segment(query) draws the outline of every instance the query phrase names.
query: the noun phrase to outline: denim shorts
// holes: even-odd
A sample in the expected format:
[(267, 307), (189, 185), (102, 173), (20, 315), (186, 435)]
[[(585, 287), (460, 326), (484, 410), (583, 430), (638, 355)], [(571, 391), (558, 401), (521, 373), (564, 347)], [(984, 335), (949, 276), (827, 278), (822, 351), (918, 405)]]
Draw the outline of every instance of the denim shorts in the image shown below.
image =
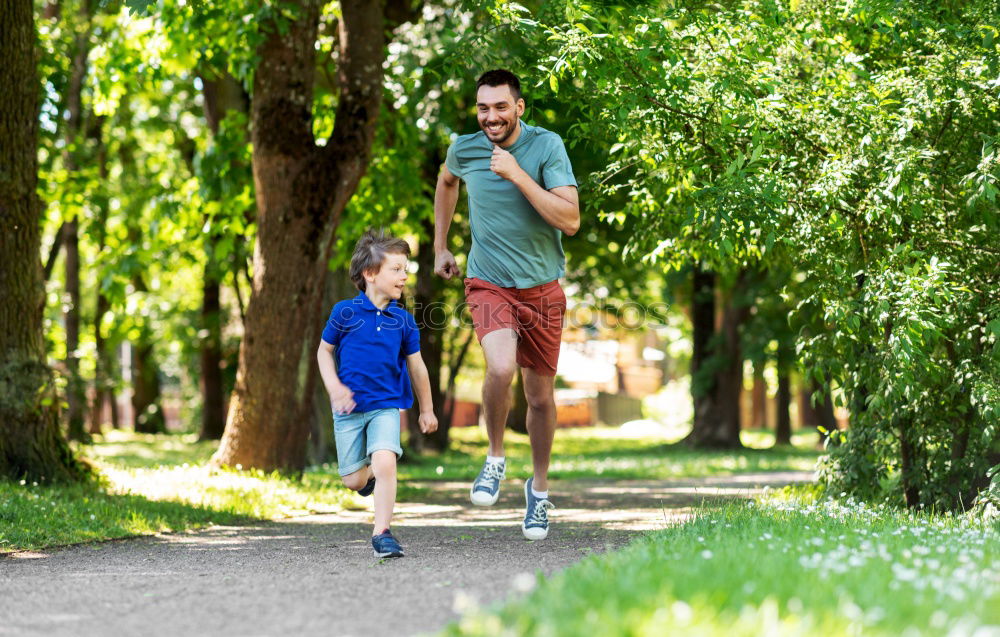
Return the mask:
[(398, 408), (384, 408), (363, 412), (354, 412), (347, 414), (334, 414), (334, 431), (337, 451), (339, 475), (344, 476), (355, 472), (371, 464), (371, 456), (375, 451), (386, 450), (395, 452), (398, 459), (403, 454), (400, 441), (400, 414)]

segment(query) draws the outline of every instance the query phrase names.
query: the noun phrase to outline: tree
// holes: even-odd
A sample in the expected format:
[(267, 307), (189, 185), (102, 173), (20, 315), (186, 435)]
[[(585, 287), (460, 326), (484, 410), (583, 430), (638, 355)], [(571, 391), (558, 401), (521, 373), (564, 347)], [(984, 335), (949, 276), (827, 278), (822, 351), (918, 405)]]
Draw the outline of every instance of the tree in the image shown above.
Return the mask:
[(226, 430), (213, 460), (215, 464), (296, 471), (304, 467), (308, 429), (299, 416), (311, 408), (312, 395), (301, 390), (299, 371), (304, 352), (307, 334), (316, 325), (335, 227), (368, 164), (382, 95), (382, 67), (387, 27), (410, 18), (408, 2), (374, 3), (351, 0), (340, 3), (337, 117), (329, 138), (318, 146), (312, 127), (317, 34), (322, 3), (316, 0), (302, 0), (262, 25), (263, 39), (257, 48), (259, 61), (254, 74), (251, 112), (254, 173), (258, 211), (258, 231), (254, 265), (254, 291), (247, 308), (245, 331)]
[(633, 249), (676, 268), (700, 260), (729, 275), (760, 264), (780, 264), (796, 275), (786, 286), (799, 301), (794, 310), (810, 328), (799, 340), (809, 374), (829, 392), (836, 386), (847, 396), (852, 415), (851, 431), (838, 433), (825, 474), (833, 489), (871, 497), (888, 497), (915, 507), (961, 508), (984, 483), (987, 467), (1000, 461), (1000, 308), (990, 291), (998, 288), (998, 110), (994, 84), (998, 65), (998, 4), (995, 0), (928, 6), (925, 2), (869, 0), (843, 10), (824, 3), (741, 3), (702, 10), (698, 5), (656, 4), (636, 9), (568, 3), (565, 18), (548, 24), (528, 18), (520, 5), (496, 3), (494, 24), (551, 49), (544, 63), (552, 89), (572, 93), (589, 137), (612, 145), (616, 160), (597, 176), (610, 196), (623, 189), (631, 195), (623, 211), (637, 227)]
[(87, 475), (87, 471), (73, 456), (60, 431), (57, 399), (50, 370), (46, 365), (42, 331), (42, 317), (44, 302), (40, 254), (40, 215), (42, 208), (36, 192), (37, 176), (38, 100), (40, 89), (36, 73), (33, 4), (30, 0), (18, 0), (0, 5), (0, 60), (0, 84), (6, 88), (0, 96), (0, 156), (4, 157), (5, 169), (0, 172), (0, 224), (5, 229), (0, 235), (0, 261), (4, 264), (0, 274), (0, 317), (0, 475), (9, 478), (46, 482), (79, 480)]
[[(206, 164), (229, 176), (229, 180), (219, 175), (198, 175), (204, 188), (220, 208), (240, 206), (240, 199), (234, 196), (244, 184), (238, 182), (248, 177), (248, 172), (238, 158), (226, 157), (234, 153), (228, 146), (243, 147), (246, 143), (245, 118), (249, 105), (249, 97), (237, 79), (224, 70), (205, 69), (200, 75), (202, 84), (206, 120), (213, 137), (212, 153), (202, 160), (202, 165)], [(224, 323), (220, 295), (227, 245), (236, 245), (232, 237), (226, 237), (226, 233), (213, 222), (212, 214), (206, 214), (206, 224), (211, 227), (205, 238), (204, 286), (202, 292), (200, 362), (202, 393), (202, 420), (199, 436), (201, 440), (219, 440), (224, 433), (226, 416), (223, 373), (222, 330)], [(239, 115), (223, 130), (223, 122), (231, 111)], [(229, 214), (248, 215), (249, 210), (237, 209)], [(231, 249), (238, 261), (243, 259), (239, 249)], [(209, 156), (219, 160), (210, 162), (205, 159)]]

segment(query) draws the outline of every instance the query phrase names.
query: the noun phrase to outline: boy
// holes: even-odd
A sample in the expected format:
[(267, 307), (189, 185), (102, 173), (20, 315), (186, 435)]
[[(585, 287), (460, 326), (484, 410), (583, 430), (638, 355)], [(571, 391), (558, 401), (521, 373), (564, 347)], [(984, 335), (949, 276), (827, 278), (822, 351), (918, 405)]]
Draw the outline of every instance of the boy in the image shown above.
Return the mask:
[(346, 486), (365, 496), (374, 492), (374, 524), (372, 544), (375, 557), (403, 557), (402, 548), (389, 529), (396, 493), (396, 462), (401, 455), (399, 410), (412, 406), (411, 378), (420, 403), (419, 427), (422, 432), (431, 433), (438, 428), (433, 410), (428, 373), (419, 351), (419, 330), (412, 315), (397, 303), (406, 283), (409, 248), (406, 242), (379, 231), (368, 231), (358, 242), (351, 260), (350, 277), (360, 292), (355, 298), (338, 302), (333, 308), (317, 353), (319, 369), (332, 403), (339, 472)]

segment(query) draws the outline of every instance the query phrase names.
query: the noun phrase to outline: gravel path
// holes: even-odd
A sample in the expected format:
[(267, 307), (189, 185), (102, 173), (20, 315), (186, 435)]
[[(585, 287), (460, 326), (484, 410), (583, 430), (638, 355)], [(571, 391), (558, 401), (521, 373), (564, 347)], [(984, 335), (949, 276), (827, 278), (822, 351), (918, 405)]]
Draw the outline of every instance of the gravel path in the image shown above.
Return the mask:
[(535, 572), (550, 574), (590, 554), (618, 548), (643, 531), (682, 521), (699, 501), (747, 496), (763, 487), (811, 480), (809, 472), (783, 472), (664, 482), (640, 481), (553, 481), (553, 527), (547, 541), (531, 543), (522, 539), (519, 526), (523, 511), (523, 482), (508, 479), (495, 508), (475, 508), (468, 504), (468, 483), (432, 483), (423, 501), (399, 504), (393, 528), (408, 557), (379, 562), (370, 551), (370, 510), (303, 517), (245, 527), (215, 527), (201, 531), (83, 545), (41, 553), (24, 552), (0, 557), (0, 635), (80, 636), (85, 635), (241, 635), (349, 635), (353, 636), (410, 635), (437, 631), (472, 604), (492, 605), (531, 586)]

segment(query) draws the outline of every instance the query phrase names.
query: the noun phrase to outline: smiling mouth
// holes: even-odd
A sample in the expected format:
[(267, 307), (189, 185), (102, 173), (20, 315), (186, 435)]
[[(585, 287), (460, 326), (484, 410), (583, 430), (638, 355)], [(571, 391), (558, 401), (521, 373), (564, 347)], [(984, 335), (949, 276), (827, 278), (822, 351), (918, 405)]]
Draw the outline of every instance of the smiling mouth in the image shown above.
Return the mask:
[(504, 123), (499, 123), (497, 124), (487, 124), (485, 128), (486, 128), (487, 132), (495, 134), (500, 132), (504, 127)]

